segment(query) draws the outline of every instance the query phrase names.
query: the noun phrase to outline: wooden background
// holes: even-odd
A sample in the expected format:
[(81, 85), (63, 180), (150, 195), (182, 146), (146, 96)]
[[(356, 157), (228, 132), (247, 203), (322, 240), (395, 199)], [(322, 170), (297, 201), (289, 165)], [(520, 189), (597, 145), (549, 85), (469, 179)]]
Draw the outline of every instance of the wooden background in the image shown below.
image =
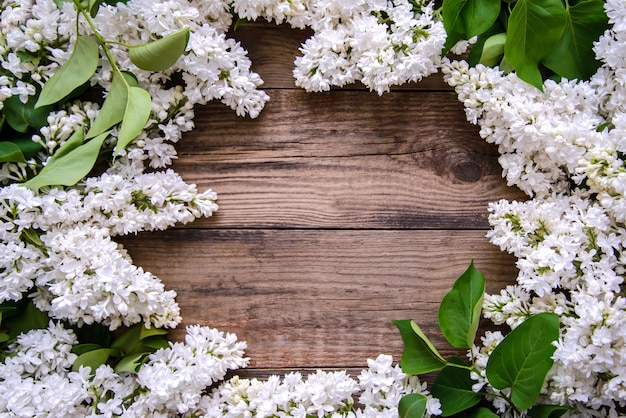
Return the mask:
[[(266, 23), (245, 24), (232, 34), (246, 48), (271, 100), (257, 119), (238, 118), (233, 111), (218, 102), (196, 109), (196, 129), (181, 140), (174, 169), (200, 189), (211, 188), (218, 193), (220, 209), (214, 216), (163, 232), (142, 234), (122, 240), (137, 264), (160, 277), (169, 289), (176, 289), (185, 324), (203, 324), (234, 333), (248, 344), (247, 355), (251, 357), (249, 376), (298, 369), (363, 368), (367, 359), (386, 352), (399, 361), (403, 343), (391, 319), (414, 318), (445, 355), (454, 353), (437, 331), (437, 309), (441, 298), (473, 259), (487, 279), (488, 292), (495, 292), (516, 278), (515, 260), (487, 242), (487, 204), (502, 198), (522, 199), (522, 193), (505, 185), (498, 162), (496, 148), (480, 139), (477, 128), (466, 122), (463, 108), (439, 74), (379, 97), (358, 85), (323, 93), (307, 93), (295, 87), (292, 76), (293, 62), (300, 45), (311, 33)], [(172, 333), (179, 340), (185, 333), (182, 326)]]

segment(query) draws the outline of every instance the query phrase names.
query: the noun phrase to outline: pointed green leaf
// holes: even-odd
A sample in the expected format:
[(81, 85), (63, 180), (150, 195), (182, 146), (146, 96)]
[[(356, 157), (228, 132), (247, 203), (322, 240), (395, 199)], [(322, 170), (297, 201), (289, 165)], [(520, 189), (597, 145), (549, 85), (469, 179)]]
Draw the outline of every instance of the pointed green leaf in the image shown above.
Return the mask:
[(400, 418), (422, 418), (426, 411), (427, 404), (427, 400), (426, 396), (415, 393), (411, 393), (403, 396), (399, 403), (398, 408), (398, 413)]
[(559, 317), (552, 313), (540, 313), (529, 318), (508, 334), (493, 351), (489, 358), (486, 368), (486, 375), (489, 382), (494, 388), (499, 389), (511, 388), (511, 400), (516, 407), (522, 410), (529, 409), (535, 402), (539, 395), (546, 376), (553, 364), (552, 355), (556, 348), (553, 344), (559, 337)]
[(83, 144), (84, 140), (83, 131), (79, 129), (79, 130), (74, 132), (52, 156), (49, 161), (53, 161), (60, 158), (64, 156), (74, 149)]
[(593, 44), (608, 27), (608, 18), (604, 10), (604, 0), (584, 0), (570, 6), (566, 10), (566, 24), (564, 32), (550, 53), (541, 61), (544, 65), (560, 76), (570, 79), (587, 79), (593, 75), (601, 64), (596, 58), (593, 49)]
[(72, 366), (72, 371), (74, 372), (78, 371), (80, 366), (86, 367), (90, 367), (93, 374), (97, 368), (107, 362), (111, 349), (107, 348), (101, 348), (90, 351), (85, 352), (77, 357)]
[(504, 54), (504, 47), (506, 40), (506, 33), (499, 33), (488, 38), (485, 42), (483, 46), (481, 55), (479, 61), (479, 63), (487, 66), (494, 67), (498, 65), (501, 61)]
[(111, 345), (112, 348), (120, 348), (125, 355), (131, 352), (136, 349), (139, 345), (142, 324), (137, 324), (126, 331), (120, 336), (113, 341)]
[(83, 344), (78, 344), (73, 346), (71, 350), (71, 352), (78, 355), (79, 356), (85, 353), (103, 348), (101, 345), (94, 343), (85, 343)]
[(15, 95), (8, 98), (4, 101), (4, 106), (3, 111), (5, 115), (7, 123), (17, 132), (25, 133), (32, 129), (39, 129), (47, 124), (47, 117), (54, 107), (48, 106), (34, 108), (34, 102), (35, 98), (31, 96), (26, 103), (22, 103), (19, 96)]
[(35, 108), (53, 104), (60, 101), (90, 79), (97, 69), (99, 56), (99, 52), (97, 43), (92, 37), (84, 35), (79, 35), (73, 52), (68, 61), (59, 68), (55, 73), (44, 85), (37, 102)]
[(167, 329), (153, 327), (149, 328), (142, 326), (140, 331), (139, 340), (143, 340), (150, 337), (167, 335), (168, 333)]
[(42, 187), (47, 186), (58, 186), (56, 185), (70, 186), (75, 184), (85, 177), (91, 170), (97, 160), (102, 144), (109, 133), (105, 132), (92, 140), (73, 149), (66, 154), (59, 158), (51, 159), (38, 175), (23, 184), (24, 186), (36, 191)]
[(12, 142), (19, 148), (26, 159), (28, 159), (36, 155), (43, 147), (41, 144), (33, 141), (29, 138), (16, 138), (18, 139), (13, 139), (9, 142)]
[(481, 34), (491, 27), (497, 19), (500, 12), (501, 4), (501, 0), (444, 0), (442, 7), (442, 16), (447, 35), (444, 51), (447, 51), (455, 45), (458, 41), (470, 39), (474, 36)]
[(114, 155), (116, 156), (141, 133), (150, 116), (152, 106), (150, 94), (145, 90), (139, 87), (130, 87), (128, 93), (127, 102), (122, 123), (120, 130)]
[(115, 372), (119, 373), (121, 372), (136, 373), (144, 362), (148, 355), (148, 353), (137, 353), (122, 358), (114, 368)]
[(454, 346), (458, 348), (470, 348), (473, 344), (477, 332), (485, 289), (485, 278), (474, 266), (473, 261), (468, 268), (455, 282), (452, 288), (444, 297), (441, 303), (438, 314), (439, 325), (446, 339)]
[(431, 391), (432, 395), (440, 400), (441, 406), (442, 416), (446, 417), (468, 409), (477, 404), (481, 399), (481, 395), (472, 390), (472, 385), (476, 382), (470, 378), (470, 373), (469, 369), (452, 366), (446, 366), (440, 372)]
[(475, 409), (474, 409), (469, 413), (467, 414), (467, 418), (498, 418), (501, 416), (484, 407), (480, 407)]
[(133, 46), (129, 47), (129, 56), (132, 62), (140, 68), (145, 70), (158, 72), (165, 70), (174, 64), (185, 51), (189, 38), (189, 28), (184, 28), (155, 41), (145, 44)]
[(110, 129), (115, 125), (122, 121), (124, 116), (128, 99), (128, 87), (138, 87), (137, 80), (132, 73), (122, 72), (120, 73), (115, 73), (108, 93), (100, 111), (86, 135), (86, 139), (94, 137)]
[(507, 36), (505, 47), (505, 57), (515, 70), (519, 78), (543, 91), (543, 80), (538, 67), (539, 63), (552, 49), (557, 41), (561, 36), (565, 27), (566, 19), (565, 8), (561, 0), (518, 0), (509, 16)]
[(17, 145), (12, 142), (6, 141), (0, 141), (0, 163), (9, 162), (25, 162), (26, 160), (21, 150)]
[(11, 317), (11, 320), (4, 325), (9, 329), (9, 337), (12, 339), (16, 338), (19, 334), (25, 333), (35, 329), (44, 329), (47, 327), (50, 320), (46, 312), (43, 312), (36, 308), (31, 299), (26, 304), (24, 310), (17, 315)]
[(528, 410), (528, 416), (535, 418), (558, 418), (562, 416), (566, 413), (572, 410), (572, 408), (566, 406), (554, 405), (537, 405)]
[(90, 14), (92, 18), (95, 18), (99, 9), (100, 6), (103, 2), (103, 0), (89, 0), (88, 9)]
[(152, 336), (141, 340), (141, 345), (155, 350), (157, 349), (169, 347), (169, 343), (167, 339), (161, 336)]
[(430, 372), (442, 369), (447, 363), (413, 320), (394, 320), (393, 322), (398, 328), (404, 342), (404, 350), (402, 355), (400, 364), (403, 371), (407, 374), (416, 375)]

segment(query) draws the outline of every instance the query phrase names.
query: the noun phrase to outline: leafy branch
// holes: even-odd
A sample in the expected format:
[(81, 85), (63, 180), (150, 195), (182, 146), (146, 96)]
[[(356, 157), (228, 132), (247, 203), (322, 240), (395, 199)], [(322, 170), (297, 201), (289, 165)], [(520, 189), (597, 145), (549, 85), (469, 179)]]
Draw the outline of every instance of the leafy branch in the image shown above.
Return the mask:
[[(552, 355), (556, 348), (553, 344), (559, 337), (559, 317), (552, 313), (540, 313), (528, 318), (505, 337), (490, 354), (485, 371), (488, 383), (496, 390), (506, 390), (510, 395), (474, 391), (473, 386), (476, 382), (471, 377), (472, 372), (479, 372), (472, 357), (470, 366), (458, 358), (444, 359), (417, 324), (411, 319), (393, 321), (400, 331), (405, 346), (400, 363), (402, 370), (410, 376), (440, 371), (431, 392), (441, 403), (442, 416), (450, 416), (463, 412), (463, 416), (480, 417), (498, 417), (496, 413), (480, 404), (484, 397), (500, 396), (517, 412), (526, 411), (533, 417), (559, 417), (570, 409), (557, 405), (536, 405), (545, 379), (553, 364)], [(472, 349), (476, 337), (485, 289), (485, 278), (471, 263), (467, 270), (456, 280), (452, 288), (444, 297), (440, 305), (438, 316), (439, 327), (447, 341), (456, 348)], [(420, 418), (424, 416), (426, 399), (423, 395), (411, 394), (404, 397), (399, 406), (401, 418)]]
[(479, 63), (489, 66), (497, 66), (506, 71), (515, 71), (520, 78), (542, 90), (543, 80), (542, 68), (551, 71), (555, 76), (571, 79), (588, 79), (600, 66), (593, 51), (593, 44), (608, 27), (608, 18), (604, 10), (604, 0), (443, 0), (441, 16), (448, 36), (443, 52), (449, 51), (458, 41), (479, 37), (472, 48), (469, 58), (470, 63)]
[[(35, 191), (43, 187), (60, 185), (65, 186), (74, 185), (88, 174), (97, 162), (103, 145), (115, 127), (119, 126), (114, 154), (114, 159), (141, 134), (149, 120), (152, 108), (152, 99), (148, 91), (139, 86), (137, 78), (132, 72), (121, 69), (110, 50), (108, 45), (121, 43), (104, 39), (92, 21), (102, 1), (92, 0), (86, 3), (77, 0), (73, 0), (77, 13), (77, 22), (81, 15), (90, 27), (92, 35), (76, 35), (72, 55), (43, 86), (34, 104), (30, 101), (23, 105), (16, 96), (9, 99), (7, 118), (13, 128), (26, 134), (31, 128), (37, 129), (44, 125), (47, 115), (52, 111), (70, 100), (87, 85), (98, 69), (100, 54), (109, 62), (113, 70), (113, 76), (108, 93), (96, 118), (88, 129), (82, 128), (75, 132), (66, 143), (53, 154), (39, 173), (23, 184)], [(127, 48), (130, 60), (139, 68), (148, 71), (162, 71), (172, 66), (185, 51), (189, 37), (189, 28), (184, 28), (162, 38), (146, 43), (134, 45), (121, 44)], [(16, 140), (0, 141), (0, 162), (26, 162), (24, 146)]]

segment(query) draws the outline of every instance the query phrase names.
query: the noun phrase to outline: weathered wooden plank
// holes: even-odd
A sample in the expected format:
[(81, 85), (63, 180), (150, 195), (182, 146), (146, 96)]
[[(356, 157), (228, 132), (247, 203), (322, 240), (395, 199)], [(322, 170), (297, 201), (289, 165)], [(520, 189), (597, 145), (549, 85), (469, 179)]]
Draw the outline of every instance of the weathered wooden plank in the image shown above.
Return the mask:
[[(495, 292), (512, 281), (516, 273), (513, 259), (488, 243), (483, 231), (307, 230), (207, 230), (178, 229), (122, 239), (137, 264), (159, 276), (169, 289), (176, 289), (185, 324), (203, 324), (234, 333), (248, 342), (248, 355), (252, 357), (251, 367), (278, 368), (310, 367), (363, 367), (367, 358), (386, 353), (399, 357), (403, 345), (391, 319), (415, 318), (446, 356), (455, 352), (442, 339), (437, 330), (436, 320), (438, 304), (453, 282), (466, 268), (472, 258), (488, 280), (488, 291)], [(172, 333), (176, 339), (182, 338), (183, 328), (179, 328)]]
[(274, 90), (267, 107), (258, 119), (252, 120), (238, 117), (222, 105), (212, 103), (197, 110), (196, 129), (178, 144), (180, 159), (173, 165), (187, 181), (197, 183), (201, 189), (210, 187), (218, 193), (221, 210), (214, 218), (193, 223), (193, 227), (368, 228), (486, 228), (487, 204), (500, 198), (519, 199), (525, 198), (518, 190), (507, 187), (501, 175), (496, 148), (481, 139), (476, 128), (465, 121), (462, 105), (448, 92), (397, 92), (380, 98), (367, 92), (346, 91), (314, 94), (291, 90)]
[[(295, 29), (286, 24), (278, 25), (261, 21), (242, 24), (235, 31), (231, 31), (228, 36), (237, 40), (247, 50), (252, 62), (252, 70), (258, 73), (265, 82), (263, 87), (267, 89), (286, 88), (296, 88), (292, 73), (296, 56), (303, 55), (298, 51), (304, 41), (314, 33), (309, 29), (303, 30)], [(400, 86), (394, 86), (391, 91), (410, 90), (452, 90), (444, 81), (440, 73), (429, 76), (417, 83), (410, 83)], [(344, 86), (343, 90), (366, 89), (361, 83)]]

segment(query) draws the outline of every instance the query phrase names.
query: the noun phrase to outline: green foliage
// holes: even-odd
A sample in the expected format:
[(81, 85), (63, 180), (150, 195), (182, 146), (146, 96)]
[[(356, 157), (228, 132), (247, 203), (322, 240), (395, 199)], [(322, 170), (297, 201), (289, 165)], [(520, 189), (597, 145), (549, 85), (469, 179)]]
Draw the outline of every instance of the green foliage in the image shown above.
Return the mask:
[(0, 163), (9, 162), (25, 162), (26, 160), (22, 151), (15, 143), (7, 141), (2, 141), (0, 144)]
[(33, 98), (30, 95), (27, 102), (23, 104), (18, 95), (13, 95), (5, 100), (3, 111), (7, 122), (12, 129), (21, 133), (26, 133), (30, 130), (37, 130), (46, 125), (48, 115), (52, 109), (52, 106), (35, 107)]
[[(75, 372), (82, 366), (90, 366), (93, 373), (99, 365), (107, 364), (111, 365), (117, 373), (136, 373), (149, 355), (158, 349), (167, 347), (166, 330), (158, 328), (147, 329), (143, 324), (138, 324), (130, 328), (113, 340), (110, 345), (105, 343), (106, 338), (98, 337), (102, 344), (95, 342), (82, 343), (73, 347), (72, 352), (78, 355), (72, 367)], [(96, 330), (99, 334), (101, 330)]]
[(153, 71), (162, 71), (172, 66), (185, 51), (189, 38), (189, 28), (184, 28), (180, 30), (155, 41), (150, 42), (146, 44), (129, 46), (129, 57), (133, 63), (144, 70)]
[(400, 401), (398, 407), (398, 413), (401, 418), (419, 418), (423, 417), (426, 411), (427, 403), (427, 398), (423, 395), (414, 393), (405, 395)]
[(61, 147), (58, 152), (60, 155), (55, 154), (37, 175), (23, 184), (24, 186), (36, 191), (45, 186), (70, 186), (75, 184), (86, 176), (91, 170), (96, 162), (101, 147), (109, 132), (104, 133), (86, 143), (82, 143), (83, 131), (78, 131), (67, 141), (73, 145), (77, 144), (80, 140), (80, 145), (73, 147), (69, 151)]
[(541, 59), (548, 55), (561, 36), (565, 27), (565, 20), (566, 12), (561, 0), (518, 0), (509, 16), (507, 37), (504, 49), (505, 56), (520, 78), (542, 90), (543, 81), (538, 66)]
[(532, 409), (528, 411), (528, 416), (536, 418), (558, 418), (560, 417), (572, 409), (572, 408), (564, 406), (546, 405), (535, 405)]
[(539, 395), (543, 382), (553, 363), (551, 356), (557, 348), (552, 344), (559, 338), (559, 319), (557, 315), (552, 313), (540, 313), (529, 318), (508, 334), (500, 344), (494, 349), (489, 358), (486, 369), (486, 376), (493, 387), (501, 390), (507, 388), (511, 388), (511, 401), (518, 409), (525, 410), (533, 406)]
[[(441, 403), (442, 416), (447, 417), (466, 410), (479, 403), (481, 399), (481, 395), (472, 390), (472, 386), (475, 382), (470, 377), (470, 372), (469, 368), (463, 368), (452, 366), (447, 366), (442, 369), (437, 378), (431, 392), (433, 396), (439, 399)], [(464, 364), (459, 359), (458, 364)]]
[(401, 358), (401, 367), (404, 372), (408, 374), (421, 374), (443, 369), (442, 368), (446, 365), (446, 361), (440, 354), (414, 321), (410, 320), (394, 320), (393, 322), (398, 328), (403, 339), (405, 348)]
[(543, 59), (543, 64), (555, 73), (570, 79), (580, 78), (586, 79), (595, 73), (600, 64), (596, 59), (592, 49), (593, 43), (602, 35), (608, 24), (608, 18), (604, 12), (604, 0), (584, 0), (571, 6), (566, 9), (566, 24), (565, 29), (561, 37), (554, 46), (550, 54)]
[[(551, 313), (540, 313), (527, 319), (505, 337), (491, 353), (485, 370), (489, 385), (498, 390), (510, 389), (510, 398), (505, 398), (511, 408), (518, 412), (529, 409), (542, 418), (558, 418), (566, 407), (551, 405), (533, 406), (537, 400), (546, 377), (553, 363), (551, 357), (555, 350), (554, 342), (558, 340), (560, 327), (558, 315)], [(403, 371), (410, 375), (440, 371), (431, 393), (441, 401), (442, 416), (461, 416), (484, 418), (498, 417), (493, 411), (483, 406), (483, 400), (487, 393), (478, 393), (471, 390), (474, 382), (471, 378), (471, 371), (479, 372), (474, 363), (467, 365), (457, 358), (444, 359), (415, 322), (411, 320), (394, 321), (400, 332), (405, 345), (400, 364)], [(443, 334), (450, 343), (459, 348), (471, 347), (476, 336), (485, 288), (485, 278), (472, 264), (455, 282), (451, 290), (444, 296), (439, 309), (439, 324)]]
[[(34, 105), (30, 101), (23, 105), (17, 96), (6, 99), (4, 111), (0, 116), (0, 130), (6, 121), (13, 131), (26, 134), (32, 133), (46, 124), (47, 115), (54, 109), (62, 106), (88, 86), (88, 82), (97, 70), (101, 53), (111, 64), (113, 76), (110, 89), (98, 115), (86, 133), (81, 128), (52, 156), (36, 176), (25, 181), (24, 185), (36, 191), (47, 186), (72, 186), (87, 176), (103, 154), (101, 148), (114, 128), (119, 126), (114, 158), (139, 136), (149, 120), (152, 109), (152, 99), (147, 91), (138, 85), (137, 78), (131, 73), (121, 69), (107, 48), (110, 41), (104, 40), (91, 20), (103, 3), (113, 3), (113, 0), (74, 0), (75, 4), (93, 32), (93, 36), (77, 35), (74, 50), (66, 63), (62, 65), (44, 85)], [(131, 61), (141, 68), (151, 71), (162, 71), (174, 64), (185, 50), (189, 39), (189, 28), (184, 28), (161, 39), (141, 45), (126, 45)], [(35, 147), (27, 147), (25, 142), (18, 142), (18, 138), (11, 137), (9, 141), (0, 141), (0, 162), (24, 162), (35, 154), (31, 152)], [(55, 0), (58, 6), (66, 0)], [(4, 129), (3, 134), (9, 131)]]
[(74, 362), (72, 366), (72, 371), (76, 372), (81, 367), (90, 367), (92, 372), (93, 372), (100, 366), (106, 363), (108, 359), (112, 349), (106, 348), (101, 348), (97, 345), (93, 345), (98, 347), (91, 350), (86, 350), (80, 354)]
[(498, 65), (501, 61), (504, 54), (504, 47), (506, 40), (506, 33), (499, 33), (494, 35), (493, 35), (486, 39), (482, 48), (482, 52), (480, 56), (479, 62), (484, 65), (492, 67)]
[(34, 108), (36, 108), (57, 103), (61, 101), (71, 93), (89, 80), (95, 72), (98, 66), (99, 54), (98, 44), (93, 37), (85, 35), (78, 35), (74, 50), (68, 61), (58, 69), (52, 77), (45, 83)]
[(115, 155), (116, 156), (141, 133), (150, 116), (151, 108), (151, 98), (148, 92), (139, 87), (129, 87), (127, 93), (127, 100), (122, 123), (118, 137)]
[(132, 73), (126, 72), (121, 72), (113, 74), (112, 84), (104, 102), (97, 116), (85, 137), (87, 139), (92, 138), (103, 133), (119, 123), (123, 120), (126, 109), (128, 98), (128, 91), (129, 87), (138, 87), (138, 83), (136, 78)]
[(473, 344), (478, 327), (482, 307), (483, 297), (485, 290), (485, 278), (474, 266), (473, 261), (468, 268), (455, 282), (451, 290), (446, 294), (441, 303), (438, 313), (439, 326), (446, 339), (454, 346), (458, 348), (470, 348)]
[(468, 415), (467, 413), (467, 418), (499, 418), (499, 415), (489, 409), (485, 407), (474, 408)]
[(556, 76), (571, 79), (587, 79), (596, 71), (600, 64), (592, 50), (593, 44), (608, 27), (608, 18), (603, 8), (604, 0), (443, 0), (442, 17), (448, 36), (444, 49), (444, 53), (459, 41), (478, 35), (478, 40), (474, 45), (470, 54), (470, 62), (478, 62), (490, 66), (498, 66), (505, 71), (514, 70), (520, 78), (540, 89), (544, 86), (542, 69), (550, 69)]
[(447, 36), (446, 42), (444, 48), (446, 52), (459, 41), (470, 38), (483, 33), (491, 27), (496, 21), (500, 13), (501, 4), (501, 0), (445, 0), (442, 6), (442, 14), (444, 26), (446, 30)]

